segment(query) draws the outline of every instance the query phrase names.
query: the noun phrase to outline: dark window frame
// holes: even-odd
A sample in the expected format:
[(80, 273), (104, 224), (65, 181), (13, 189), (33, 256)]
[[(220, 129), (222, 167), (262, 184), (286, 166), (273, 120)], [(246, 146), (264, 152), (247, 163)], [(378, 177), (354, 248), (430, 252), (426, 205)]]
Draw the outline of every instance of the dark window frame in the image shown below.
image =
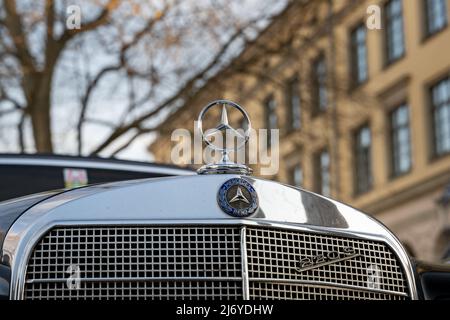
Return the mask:
[[(350, 60), (350, 67), (351, 83), (352, 89), (362, 85), (368, 81), (370, 77), (369, 74), (368, 46), (367, 37), (368, 34), (366, 25), (364, 21), (360, 21), (350, 29), (350, 42), (349, 40), (350, 46), (349, 50), (350, 54), (349, 56)], [(365, 32), (364, 42), (365, 58), (365, 79), (359, 79), (360, 63), (358, 50), (361, 43), (358, 42), (358, 37), (357, 32), (362, 28)]]
[[(312, 103), (312, 117), (317, 116), (318, 114), (326, 112), (328, 109), (329, 98), (328, 95), (328, 88), (327, 73), (328, 69), (327, 61), (325, 53), (322, 52), (313, 60), (311, 73), (311, 77), (312, 91), (311, 89), (312, 97), (311, 101)], [(323, 63), (323, 75), (321, 76), (318, 71), (319, 64)], [(325, 102), (324, 106), (322, 106), (322, 90), (326, 91), (324, 96)]]
[[(413, 166), (412, 139), (411, 130), (411, 109), (408, 100), (396, 105), (396, 106), (390, 110), (388, 115), (389, 123), (389, 135), (390, 157), (390, 178), (393, 179), (401, 177), (407, 175), (412, 172)], [(399, 150), (396, 145), (396, 141), (394, 140), (396, 133), (405, 128), (408, 130), (408, 146), (409, 166), (408, 170), (402, 171), (398, 170), (398, 163), (395, 161), (401, 156), (397, 153)], [(402, 108), (406, 108), (408, 113), (408, 118), (406, 124), (394, 124), (394, 115)]]
[(438, 28), (434, 30), (430, 30), (430, 12), (429, 1), (431, 0), (423, 0), (422, 4), (424, 15), (424, 20), (423, 18), (424, 26), (424, 39), (426, 40), (438, 34), (444, 30), (448, 27), (448, 22), (449, 18), (447, 12), (448, 14), (448, 2), (447, 0), (443, 0), (444, 2), (445, 10), (443, 11), (445, 14), (445, 23), (441, 26)]
[[(406, 42), (405, 31), (404, 8), (402, 0), (387, 0), (384, 5), (384, 27), (385, 25), (384, 31), (385, 63), (385, 67), (387, 67), (402, 59), (406, 54)], [(393, 57), (390, 56), (391, 50), (391, 37), (395, 36), (390, 28), (391, 24), (390, 22), (396, 18), (400, 18), (401, 20), (402, 52), (400, 55)], [(394, 3), (395, 1), (399, 1), (401, 8), (400, 15), (391, 17), (389, 13), (388, 7)]]
[[(314, 154), (314, 188), (316, 192), (324, 196), (331, 196), (331, 159), (330, 154), (328, 148), (324, 148)], [(322, 162), (322, 157), (326, 152), (328, 159), (327, 174), (326, 172), (327, 177), (326, 181), (327, 183), (328, 193), (324, 193), (324, 182), (325, 180), (323, 172), (325, 167)]]
[[(271, 146), (271, 129), (278, 129), (279, 121), (279, 119), (276, 111), (277, 107), (277, 102), (274, 94), (272, 93), (268, 95), (267, 96), (264, 101), (264, 114), (265, 120), (264, 120), (267, 131), (267, 137), (268, 141), (267, 142), (268, 146)], [(271, 122), (271, 116), (274, 115), (276, 119), (276, 122), (275, 127), (272, 127)], [(270, 103), (274, 103), (274, 105), (273, 110), (270, 106)]]
[[(288, 131), (298, 130), (302, 128), (302, 108), (300, 86), (300, 79), (298, 75), (295, 75), (286, 82), (286, 86), (285, 97), (287, 109), (286, 115), (286, 119), (287, 127)], [(293, 98), (296, 94), (298, 101), (297, 106), (293, 106)], [(296, 115), (298, 118), (298, 125), (295, 125)], [(295, 113), (294, 108), (297, 108), (297, 115)]]
[[(367, 122), (355, 129), (353, 133), (353, 148), (354, 170), (354, 195), (357, 196), (367, 193), (373, 190), (374, 185), (373, 172), (373, 161), (372, 157), (373, 139), (371, 127), (369, 122)], [(360, 150), (360, 136), (365, 129), (369, 130), (370, 143), (367, 154), (365, 155), (366, 159), (364, 167), (365, 169), (360, 167), (360, 159), (362, 158)], [(364, 185), (361, 184), (361, 172), (365, 170), (366, 184)]]
[[(291, 167), (289, 171), (289, 177), (290, 183), (292, 186), (299, 187), (303, 187), (304, 185), (304, 172), (303, 167), (301, 163), (297, 163), (297, 164)], [(302, 170), (301, 171), (302, 178), (300, 179), (302, 180), (300, 184), (297, 184), (295, 180), (295, 176), (297, 168), (298, 169)]]
[[(437, 87), (441, 83), (445, 81), (450, 82), (450, 76), (448, 73), (446, 76), (442, 77), (435, 81), (428, 87), (429, 103), (429, 107), (431, 127), (432, 128), (431, 133), (432, 137), (432, 159), (439, 159), (450, 155), (450, 149), (442, 153), (438, 152), (437, 126), (436, 124), (435, 117), (437, 107), (436, 106), (433, 99), (433, 89)], [(446, 102), (450, 104), (450, 100)]]

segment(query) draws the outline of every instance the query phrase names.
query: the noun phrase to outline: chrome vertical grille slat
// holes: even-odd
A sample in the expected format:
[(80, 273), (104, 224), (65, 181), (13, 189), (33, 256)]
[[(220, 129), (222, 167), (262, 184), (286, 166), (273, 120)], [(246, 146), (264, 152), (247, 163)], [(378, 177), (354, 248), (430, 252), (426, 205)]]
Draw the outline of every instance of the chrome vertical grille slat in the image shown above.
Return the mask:
[[(109, 226), (59, 227), (51, 230), (36, 244), (28, 263), (23, 298), (31, 299), (258, 299), (408, 299), (408, 288), (402, 267), (388, 246), (380, 242), (270, 227), (209, 225), (193, 226)], [(300, 258), (311, 257), (333, 251), (338, 251), (352, 246), (359, 255), (351, 259), (323, 265), (298, 273), (296, 269)], [(70, 265), (79, 265), (81, 278), (79, 290), (69, 289), (66, 282), (70, 275), (66, 272)], [(377, 277), (377, 287), (370, 287), (367, 269), (375, 265), (380, 272)]]

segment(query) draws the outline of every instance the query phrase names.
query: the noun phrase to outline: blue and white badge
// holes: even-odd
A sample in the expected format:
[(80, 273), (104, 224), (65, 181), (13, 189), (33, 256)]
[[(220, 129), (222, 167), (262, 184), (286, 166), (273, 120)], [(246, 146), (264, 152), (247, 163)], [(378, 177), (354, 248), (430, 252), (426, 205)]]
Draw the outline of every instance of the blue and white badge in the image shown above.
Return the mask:
[(257, 193), (251, 184), (246, 180), (239, 178), (234, 178), (227, 181), (220, 187), (217, 198), (218, 204), (223, 211), (228, 214), (235, 217), (247, 217), (255, 213), (259, 206)]

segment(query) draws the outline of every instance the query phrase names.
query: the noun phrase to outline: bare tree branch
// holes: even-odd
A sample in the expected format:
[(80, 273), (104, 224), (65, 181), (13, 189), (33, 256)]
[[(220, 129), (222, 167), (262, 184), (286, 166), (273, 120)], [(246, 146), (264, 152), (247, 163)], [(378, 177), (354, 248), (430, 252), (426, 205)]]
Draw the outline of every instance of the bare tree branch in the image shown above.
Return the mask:
[[(188, 5), (177, 0), (163, 2), (163, 7), (138, 1), (138, 6), (146, 5), (141, 14), (138, 7), (131, 13), (127, 11), (129, 7), (119, 0), (91, 1), (89, 8), (98, 8), (95, 12), (86, 14), (80, 29), (59, 31), (63, 15), (57, 11), (65, 6), (53, 0), (43, 0), (19, 6), (15, 0), (4, 0), (5, 8), (0, 9), (5, 20), (0, 22), (0, 33), (7, 35), (0, 40), (0, 78), (8, 80), (6, 88), (12, 97), (2, 94), (0, 98), (3, 113), (23, 112), (17, 129), (25, 127), (29, 116), (37, 152), (53, 152), (51, 115), (54, 102), (61, 97), (53, 95), (65, 79), (58, 78), (56, 83), (53, 78), (55, 74), (61, 77), (61, 73), (54, 73), (69, 64), (70, 71), (75, 72), (70, 64), (58, 63), (63, 53), (74, 54), (78, 49), (71, 45), (71, 40), (88, 32), (89, 36), (78, 38), (94, 45), (85, 52), (91, 55), (98, 49), (105, 59), (100, 61), (113, 61), (99, 69), (94, 59), (78, 60), (86, 65), (81, 70), (88, 76), (79, 99), (79, 116), (75, 123), (77, 150), (80, 155), (83, 150), (83, 131), (85, 123), (93, 123), (112, 129), (107, 137), (92, 153), (103, 151), (117, 139), (127, 134), (128, 140), (114, 154), (126, 149), (138, 137), (155, 129), (145, 129), (148, 120), (159, 120), (159, 115), (172, 112), (181, 106), (180, 102), (192, 99), (206, 82), (216, 76), (231, 56), (242, 44), (249, 43), (246, 32), (252, 26), (259, 30), (256, 26), (264, 17), (259, 17), (241, 27), (231, 15), (224, 17), (208, 5), (204, 6), (196, 2)], [(125, 76), (131, 87), (119, 118), (113, 121), (93, 119), (88, 119), (89, 107), (94, 104), (95, 93), (107, 86), (111, 89), (112, 85), (102, 82), (111, 74)], [(204, 53), (192, 49), (189, 53), (194, 61), (190, 64), (178, 59), (197, 38), (205, 36), (217, 52), (211, 58), (209, 50), (206, 56), (210, 57), (206, 66), (198, 68), (197, 62), (204, 62), (195, 52)], [(223, 43), (224, 31), (237, 30)], [(183, 82), (182, 87), (172, 87), (167, 80)], [(173, 94), (162, 102), (158, 94), (167, 94), (168, 90)], [(226, 0), (222, 0), (224, 6), (232, 11)], [(227, 21), (227, 28), (217, 25)], [(115, 94), (123, 95), (123, 90), (116, 90)], [(21, 149), (26, 148), (22, 136)], [(137, 130), (129, 137), (131, 129)], [(152, 104), (151, 110), (143, 109)], [(175, 67), (171, 68), (173, 58)], [(80, 79), (74, 75), (75, 82)], [(97, 70), (92, 75), (90, 70)], [(184, 6), (174, 6), (180, 3)]]
[(22, 113), (20, 120), (17, 127), (18, 133), (18, 144), (20, 148), (21, 153), (24, 153), (25, 151), (25, 147), (24, 130), (24, 126), (26, 118), (26, 113)]
[(92, 81), (88, 85), (86, 91), (81, 100), (81, 108), (80, 113), (77, 124), (77, 135), (78, 151), (78, 155), (82, 154), (83, 145), (83, 141), (82, 132), (86, 114), (90, 98), (93, 91), (101, 79), (110, 72), (119, 70), (123, 66), (119, 65), (114, 65), (106, 67), (99, 71)]
[(34, 63), (33, 58), (30, 53), (24, 33), (22, 23), (20, 17), (17, 12), (16, 7), (16, 0), (8, 0), (3, 2), (6, 13), (6, 17), (4, 23), (10, 34), (14, 44), (23, 67), (24, 71), (29, 72), (34, 71)]
[(55, 13), (54, 2), (54, 0), (46, 0), (45, 7), (46, 24), (47, 36), (47, 41), (49, 41), (49, 38), (53, 40), (54, 34)]
[(144, 134), (149, 133), (155, 131), (156, 128), (148, 128), (146, 129), (138, 128), (136, 132), (124, 143), (121, 146), (111, 153), (111, 157), (113, 157), (129, 147), (138, 137)]
[[(273, 83), (278, 86), (283, 87), (285, 83), (276, 78), (269, 75), (260, 67), (252, 68), (267, 60), (268, 56), (281, 55), (289, 51), (293, 50), (295, 42), (301, 37), (302, 42), (309, 43), (318, 35), (300, 35), (294, 32), (289, 32), (285, 36), (281, 36), (275, 41), (269, 44), (260, 44), (258, 37), (251, 40), (246, 39), (244, 47), (252, 45), (257, 47), (256, 53), (233, 61), (226, 68), (234, 72), (256, 77), (260, 81), (265, 81)], [(127, 132), (132, 129), (139, 128), (144, 121), (151, 118), (178, 100), (184, 99), (184, 105), (190, 104), (186, 99), (192, 98), (199, 89), (195, 90), (195, 84), (200, 80), (202, 80), (209, 71), (218, 64), (224, 53), (226, 53), (228, 46), (232, 45), (239, 36), (243, 35), (245, 30), (252, 22), (244, 27), (237, 30), (236, 32), (217, 54), (210, 64), (209, 64), (186, 83), (180, 91), (157, 107), (126, 125), (121, 126), (108, 137), (92, 154), (103, 151), (108, 145)], [(139, 130), (130, 137), (128, 141), (117, 150), (113, 152), (114, 155), (128, 147), (134, 140), (143, 134), (149, 132), (156, 132), (162, 129), (160, 124), (144, 132)], [(290, 28), (295, 29), (309, 25), (305, 21), (300, 20)]]
[(205, 76), (215, 67), (216, 67), (228, 51), (228, 50), (240, 36), (246, 38), (245, 31), (249, 26), (253, 25), (256, 21), (252, 21), (240, 28), (235, 32), (233, 34), (223, 46), (215, 55), (208, 64), (186, 82), (184, 86), (172, 96), (150, 111), (139, 117), (127, 124), (119, 127), (110, 134), (91, 154), (96, 154), (101, 152), (115, 140), (132, 129), (140, 127), (143, 122), (158, 114), (160, 112), (170, 106), (178, 100), (185, 99), (193, 95), (197, 91), (195, 90), (197, 83), (201, 80), (205, 80)]
[(104, 126), (113, 129), (116, 127), (116, 124), (112, 122), (100, 119), (89, 118), (85, 118), (85, 123), (89, 123)]
[(0, 84), (0, 102), (2, 101), (6, 101), (10, 103), (14, 106), (14, 110), (25, 110), (25, 107), (21, 105), (18, 101), (7, 94), (5, 89)]
[[(85, 93), (82, 98), (81, 105), (81, 110), (77, 125), (77, 131), (78, 153), (80, 155), (82, 154), (83, 144), (82, 136), (83, 124), (85, 121), (85, 117), (89, 103), (90, 98), (92, 93), (97, 86), (100, 80), (106, 75), (111, 72), (120, 70), (121, 68), (125, 68), (128, 74), (134, 76), (147, 77), (149, 76), (136, 70), (132, 70), (127, 67), (126, 56), (127, 51), (139, 42), (140, 39), (150, 32), (158, 21), (166, 15), (168, 8), (166, 5), (166, 8), (159, 12), (154, 18), (149, 20), (142, 29), (135, 33), (132, 39), (121, 47), (119, 55), (119, 64), (108, 66), (99, 71), (93, 79), (88, 85)], [(133, 108), (131, 104), (129, 110)]]

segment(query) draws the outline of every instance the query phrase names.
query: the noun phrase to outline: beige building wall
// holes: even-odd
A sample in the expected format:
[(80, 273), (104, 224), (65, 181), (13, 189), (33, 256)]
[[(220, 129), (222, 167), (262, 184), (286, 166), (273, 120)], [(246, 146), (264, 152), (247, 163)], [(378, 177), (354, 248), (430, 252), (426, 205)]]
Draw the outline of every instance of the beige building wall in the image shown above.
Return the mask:
[[(332, 197), (342, 201), (373, 215), (385, 223), (411, 250), (418, 258), (436, 261), (442, 253), (442, 234), (449, 226), (449, 214), (437, 206), (436, 201), (450, 182), (450, 155), (433, 159), (433, 135), (429, 88), (435, 81), (450, 74), (450, 30), (449, 26), (428, 39), (424, 35), (424, 18), (423, 0), (402, 0), (406, 51), (404, 57), (387, 67), (385, 63), (385, 30), (369, 30), (367, 36), (369, 80), (355, 89), (349, 85), (350, 55), (350, 32), (356, 24), (367, 19), (366, 9), (370, 5), (377, 4), (383, 7), (386, 1), (382, 0), (353, 1), (349, 0), (334, 0), (334, 26), (327, 33), (328, 0), (315, 0), (305, 5), (297, 4), (292, 6), (278, 18), (259, 39), (262, 43), (273, 41), (273, 35), (294, 31), (302, 34), (289, 50), (268, 58), (261, 62), (262, 77), (257, 77), (226, 70), (221, 76), (222, 82), (213, 81), (207, 85), (198, 97), (175, 114), (166, 123), (167, 129), (149, 149), (160, 162), (170, 162), (170, 151), (174, 144), (170, 140), (170, 131), (175, 128), (193, 128), (193, 122), (202, 107), (210, 100), (221, 98), (231, 99), (243, 105), (250, 115), (255, 128), (265, 128), (263, 102), (272, 93), (276, 100), (280, 131), (280, 172), (273, 179), (288, 183), (292, 181), (291, 169), (300, 163), (304, 173), (304, 189), (314, 190), (314, 154), (327, 147), (332, 157), (331, 172)], [(391, 179), (391, 162), (389, 116), (390, 111), (404, 101), (409, 104), (413, 168), (408, 174)], [(354, 186), (355, 175), (354, 142), (354, 131), (365, 123), (369, 124), (372, 134), (372, 163), (373, 187), (370, 191), (360, 195), (355, 195)], [(312, 62), (322, 51), (327, 59), (330, 104), (327, 111), (313, 117), (311, 113), (310, 78)], [(287, 108), (284, 83), (295, 74), (299, 75), (302, 110), (302, 129), (287, 131)], [(255, 46), (248, 48), (237, 60), (256, 53), (259, 49)], [(450, 5), (447, 0), (447, 20), (450, 20)], [(317, 19), (316, 27), (311, 27), (310, 19)]]

